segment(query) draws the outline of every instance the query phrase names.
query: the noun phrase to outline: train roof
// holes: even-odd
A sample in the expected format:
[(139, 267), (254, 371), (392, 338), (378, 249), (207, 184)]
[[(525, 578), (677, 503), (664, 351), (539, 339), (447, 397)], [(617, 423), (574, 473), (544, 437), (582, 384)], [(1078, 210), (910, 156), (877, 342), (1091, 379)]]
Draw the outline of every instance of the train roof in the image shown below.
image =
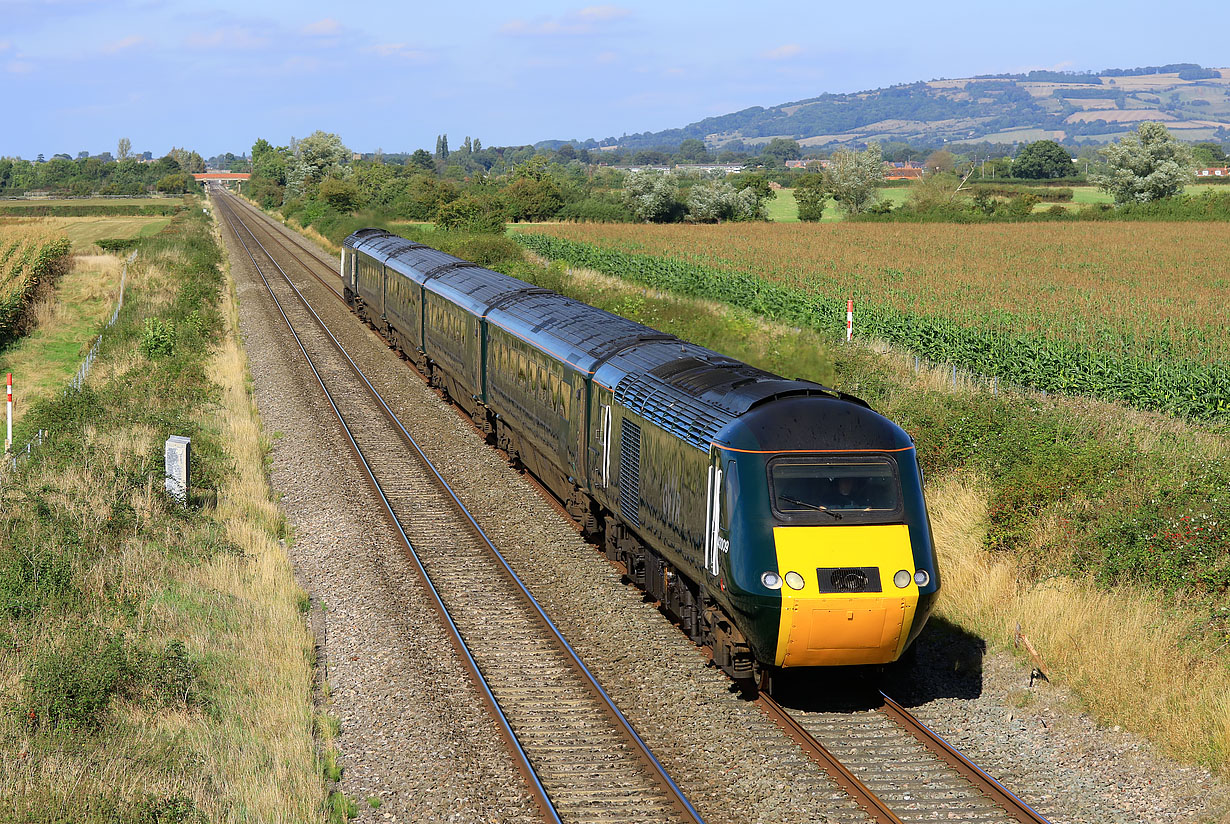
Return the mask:
[(346, 245), (386, 261), (390, 267), (514, 335), (589, 374), (601, 385), (611, 388), (620, 404), (704, 450), (730, 422), (771, 400), (814, 396), (870, 410), (864, 401), (810, 381), (789, 380), (657, 330), (381, 230), (364, 228), (346, 238)]
[(607, 357), (635, 343), (651, 340), (677, 340), (672, 336), (545, 289), (532, 289), (492, 307), (488, 316), (489, 322), (573, 365), (582, 372), (591, 373)]
[(863, 402), (813, 382), (786, 379), (703, 347), (676, 339), (672, 341), (648, 341), (631, 346), (615, 354), (596, 371), (595, 380), (612, 389), (620, 404), (648, 419), (653, 420), (677, 436), (705, 450), (724, 427), (756, 406), (771, 400), (785, 397), (816, 395), (843, 399), (865, 406)]
[(434, 270), (429, 270), (423, 284), (425, 290), (445, 298), (463, 307), (472, 314), (481, 318), (487, 314), (490, 307), (505, 299), (535, 289), (531, 285), (498, 272), (462, 261), (456, 263), (447, 263)]

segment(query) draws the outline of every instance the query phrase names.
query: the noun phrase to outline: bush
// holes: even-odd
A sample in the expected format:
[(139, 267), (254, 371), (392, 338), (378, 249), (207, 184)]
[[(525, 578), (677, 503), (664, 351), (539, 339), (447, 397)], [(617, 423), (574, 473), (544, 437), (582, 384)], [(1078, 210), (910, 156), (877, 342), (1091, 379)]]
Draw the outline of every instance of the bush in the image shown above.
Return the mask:
[(318, 192), (318, 198), (340, 213), (350, 213), (360, 206), (362, 199), (357, 185), (352, 182), (331, 177), (324, 180), (320, 185)]
[(69, 730), (97, 731), (113, 697), (134, 695), (138, 682), (139, 666), (135, 656), (123, 637), (106, 633), (95, 626), (84, 624), (65, 634), (68, 640), (58, 648), (49, 646), (40, 650), (24, 680), (27, 691), (26, 717), (32, 727)]
[(181, 172), (165, 176), (157, 181), (155, 185), (155, 189), (160, 192), (172, 194), (179, 194), (186, 193), (195, 189), (196, 185), (194, 179), (186, 173)]
[(622, 203), (613, 202), (599, 197), (590, 197), (583, 200), (568, 204), (558, 213), (558, 219), (563, 221), (584, 222), (619, 223), (633, 222), (635, 218), (631, 211)]
[(460, 229), (464, 231), (497, 234), (503, 234), (506, 230), (503, 206), (496, 198), (488, 196), (465, 195), (441, 206), (436, 214), (435, 222), (438, 227), (448, 229)]
[(154, 317), (150, 317), (145, 319), (140, 347), (143, 354), (152, 359), (161, 355), (169, 355), (174, 351), (176, 339), (176, 331), (174, 325), (168, 321), (164, 321)]

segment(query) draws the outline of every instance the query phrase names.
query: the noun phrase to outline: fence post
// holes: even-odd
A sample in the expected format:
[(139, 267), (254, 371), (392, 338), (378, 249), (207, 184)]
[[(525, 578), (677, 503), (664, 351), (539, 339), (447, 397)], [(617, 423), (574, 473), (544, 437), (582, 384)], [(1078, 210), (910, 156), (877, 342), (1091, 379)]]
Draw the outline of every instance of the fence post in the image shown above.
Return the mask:
[(849, 343), (852, 339), (853, 300), (849, 298), (847, 309), (847, 327), (846, 342)]

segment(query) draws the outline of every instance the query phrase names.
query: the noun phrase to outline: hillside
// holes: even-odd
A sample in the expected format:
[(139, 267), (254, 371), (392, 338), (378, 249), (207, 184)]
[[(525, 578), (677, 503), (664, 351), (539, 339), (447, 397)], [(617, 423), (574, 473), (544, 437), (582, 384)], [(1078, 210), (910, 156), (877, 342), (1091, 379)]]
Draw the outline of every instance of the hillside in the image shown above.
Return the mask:
[(831, 144), (900, 141), (922, 144), (983, 141), (1009, 143), (1047, 138), (1071, 144), (1111, 142), (1144, 120), (1162, 121), (1181, 139), (1230, 141), (1230, 69), (1206, 69), (1191, 63), (1106, 71), (1101, 74), (1037, 71), (1026, 74), (933, 80), (850, 94), (829, 94), (766, 108), (755, 107), (656, 133), (649, 132), (601, 141), (602, 145), (641, 148), (676, 145), (685, 138), (701, 138), (713, 149), (738, 141), (752, 146), (777, 137), (793, 138), (804, 146), (821, 147)]

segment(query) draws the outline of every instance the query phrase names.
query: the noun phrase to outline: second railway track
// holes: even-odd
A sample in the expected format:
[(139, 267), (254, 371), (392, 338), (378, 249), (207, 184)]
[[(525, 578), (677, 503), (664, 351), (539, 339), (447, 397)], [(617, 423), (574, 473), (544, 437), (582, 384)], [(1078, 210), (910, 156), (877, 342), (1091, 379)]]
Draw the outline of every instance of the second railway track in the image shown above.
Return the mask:
[(273, 258), (233, 208), (216, 200), (226, 221), (248, 253), (349, 434), (353, 449), (365, 464), (370, 479), (429, 580), (475, 667), (528, 762), (530, 784), (540, 786), (545, 818), (569, 822), (648, 822), (701, 820), (604, 693), (488, 543), (484, 535), (359, 370)]

